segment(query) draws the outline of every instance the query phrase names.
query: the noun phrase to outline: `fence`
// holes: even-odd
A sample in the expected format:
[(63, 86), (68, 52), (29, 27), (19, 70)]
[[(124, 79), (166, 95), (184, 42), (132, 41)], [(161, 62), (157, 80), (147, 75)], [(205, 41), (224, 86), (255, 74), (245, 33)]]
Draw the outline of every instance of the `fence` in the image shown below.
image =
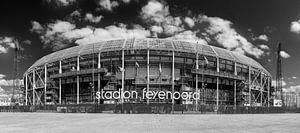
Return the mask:
[(36, 106), (0, 106), (0, 112), (49, 112), (72, 113), (131, 113), (135, 114), (142, 113), (152, 114), (150, 113), (161, 114), (168, 114), (172, 113), (181, 114), (192, 114), (196, 113), (201, 114), (212, 114), (210, 113), (219, 114), (251, 114), (274, 113), (300, 113), (300, 108), (280, 107), (238, 107), (234, 108), (233, 106), (228, 106), (222, 105), (217, 109), (215, 105), (199, 105), (197, 109), (194, 105), (183, 105), (175, 104), (172, 112), (172, 104), (168, 104), (150, 103), (149, 105), (145, 104), (90, 104), (58, 105)]

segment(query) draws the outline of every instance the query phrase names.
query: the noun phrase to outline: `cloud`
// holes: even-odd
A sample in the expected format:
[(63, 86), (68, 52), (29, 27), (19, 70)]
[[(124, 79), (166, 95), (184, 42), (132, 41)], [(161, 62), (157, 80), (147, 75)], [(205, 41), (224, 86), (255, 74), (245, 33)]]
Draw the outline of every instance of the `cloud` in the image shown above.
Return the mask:
[(67, 6), (71, 5), (77, 1), (75, 0), (43, 0), (50, 4), (51, 3), (53, 3), (57, 5), (58, 6)]
[(99, 23), (103, 17), (104, 16), (98, 15), (100, 16), (93, 16), (93, 14), (89, 13), (86, 14), (84, 19), (87, 21), (94, 23)]
[[(277, 85), (276, 86), (276, 81), (274, 80), (272, 80), (272, 86), (276, 87)], [(285, 81), (282, 80), (282, 87), (286, 86), (287, 85)]]
[(113, 11), (113, 8), (115, 8), (119, 6), (119, 3), (117, 1), (105, 0), (99, 0), (98, 3), (98, 4), (101, 8), (102, 10), (111, 11), (109, 12)]
[(197, 37), (195, 32), (189, 31), (185, 31), (180, 33), (179, 33), (169, 38), (173, 39), (182, 40), (183, 40), (187, 42), (199, 43), (200, 44), (207, 45), (207, 41), (205, 41), (205, 40), (198, 37)]
[(23, 43), (29, 45), (33, 42), (29, 40), (24, 40)]
[(160, 2), (153, 0), (151, 1), (149, 1), (143, 8), (142, 6), (141, 17), (148, 22), (153, 23), (154, 23), (158, 24), (163, 22), (165, 18), (165, 16), (169, 15), (169, 7)]
[(280, 56), (283, 58), (290, 58), (291, 57), (288, 53), (284, 51), (280, 51)]
[(31, 21), (32, 28), (30, 30), (31, 32), (35, 32), (39, 34), (43, 32), (44, 29), (40, 23), (36, 21)]
[[(18, 40), (17, 40), (13, 37), (8, 37), (4, 36), (6, 37), (0, 37), (0, 54), (3, 53), (7, 53), (10, 48), (17, 48), (15, 47), (20, 45), (19, 44)], [(17, 47), (21, 49), (19, 50), (23, 50), (23, 48), (19, 47)]]
[(81, 13), (77, 10), (73, 11), (70, 15), (72, 17), (80, 17), (81, 15)]
[(195, 24), (195, 23), (193, 19), (189, 17), (185, 17), (184, 21), (191, 29)]
[(214, 38), (218, 44), (227, 49), (230, 50), (241, 53), (242, 54), (246, 53), (255, 57), (258, 58), (264, 54), (264, 51), (256, 47), (251, 43), (244, 37), (237, 33), (236, 30), (231, 27), (232, 26), (232, 22), (223, 19), (218, 17), (209, 17), (205, 15), (199, 15), (198, 19), (196, 20), (200, 23), (204, 23), (208, 24), (208, 27), (204, 28), (205, 32), (207, 32), (209, 36), (214, 37)]
[(6, 75), (2, 74), (0, 74), (0, 79), (2, 79), (6, 77)]
[(5, 53), (7, 53), (8, 49), (4, 47), (1, 45), (0, 46), (0, 54)]
[(291, 86), (287, 88), (283, 88), (283, 92), (299, 92), (300, 90), (300, 85), (295, 85), (297, 86)]
[(259, 40), (268, 41), (269, 39), (267, 35), (263, 34), (264, 35), (261, 35), (257, 37), (254, 38), (255, 40)]
[(120, 24), (117, 26), (113, 25), (105, 27), (106, 28), (95, 28), (94, 32), (93, 33), (81, 39), (76, 40), (75, 42), (80, 45), (83, 45), (93, 43), (100, 41), (107, 40), (115, 39), (128, 38), (145, 38), (150, 36), (150, 31), (146, 30), (140, 26), (139, 25), (135, 25), (134, 28), (130, 29), (127, 28), (127, 25), (121, 24)]
[(33, 21), (31, 31), (34, 32), (35, 32), (40, 35), (40, 38), (43, 44), (44, 44), (44, 48), (49, 48), (53, 50), (54, 51), (62, 49), (67, 47), (70, 46), (72, 41), (64, 36), (64, 33), (69, 33), (65, 35), (67, 35), (71, 36), (69, 32), (70, 32), (76, 28), (76, 26), (75, 25), (71, 23), (66, 21), (57, 20), (53, 23), (50, 23), (47, 25), (43, 27), (37, 22), (35, 21)]
[(151, 26), (150, 30), (153, 32), (158, 33), (162, 33), (163, 32), (163, 28), (160, 26), (159, 26), (153, 25), (155, 26)]
[(291, 32), (299, 34), (300, 32), (300, 20), (296, 21), (291, 22), (290, 29)]
[(81, 38), (87, 36), (91, 34), (93, 34), (93, 29), (89, 27), (85, 27), (85, 28), (70, 30), (66, 32), (62, 33), (62, 37), (63, 35), (65, 39), (66, 38), (70, 40), (72, 39), (76, 39)]
[(296, 76), (295, 76), (291, 77), (289, 77), (288, 80), (298, 79), (297, 78)]
[(260, 48), (264, 50), (270, 50), (270, 48), (266, 45), (259, 45), (259, 49)]

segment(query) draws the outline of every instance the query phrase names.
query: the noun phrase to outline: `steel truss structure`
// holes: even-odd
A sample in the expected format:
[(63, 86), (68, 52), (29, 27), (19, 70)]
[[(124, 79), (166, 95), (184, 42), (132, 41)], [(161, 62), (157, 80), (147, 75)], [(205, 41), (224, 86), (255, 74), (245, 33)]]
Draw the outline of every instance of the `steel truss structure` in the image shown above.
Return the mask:
[[(46, 56), (42, 58), (32, 65), (24, 75), (25, 105), (71, 104), (81, 104), (88, 103), (101, 104), (144, 103), (148, 104), (153, 102), (179, 104), (190, 104), (195, 105), (196, 111), (199, 105), (208, 104), (214, 105), (218, 109), (220, 105), (245, 106), (263, 106), (267, 107), (272, 106), (271, 99), (272, 95), (271, 84), (271, 75), (257, 62), (243, 55), (239, 55), (226, 50), (210, 46), (179, 41), (156, 39), (124, 39), (101, 42), (85, 46), (79, 46), (59, 51)], [(201, 92), (200, 100), (189, 101), (169, 99), (171, 100), (147, 99), (118, 99), (113, 101), (99, 100), (95, 100), (95, 91), (106, 90), (104, 91), (115, 90), (135, 90), (140, 91), (144, 88), (151, 90), (188, 91), (192, 91)]]

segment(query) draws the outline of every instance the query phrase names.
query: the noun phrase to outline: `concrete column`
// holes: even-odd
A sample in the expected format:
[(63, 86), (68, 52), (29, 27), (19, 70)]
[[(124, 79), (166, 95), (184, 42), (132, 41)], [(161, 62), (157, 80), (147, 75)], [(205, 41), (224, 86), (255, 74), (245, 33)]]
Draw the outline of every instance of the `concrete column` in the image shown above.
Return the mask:
[[(61, 84), (62, 80), (60, 76), (59, 81), (59, 104), (62, 104), (61, 97), (62, 99), (62, 90), (61, 92), (62, 89)], [(59, 74), (63, 73), (62, 72), (61, 60), (59, 60)]]
[[(198, 88), (198, 76), (199, 64), (198, 57), (199, 59), (198, 54), (197, 52), (196, 55), (196, 75), (195, 79), (196, 77), (195, 81), (196, 79), (195, 84), (196, 91), (198, 94), (199, 89)], [(198, 103), (199, 99), (196, 99), (196, 111), (198, 111)]]
[[(150, 72), (150, 65), (149, 67), (150, 63), (150, 60), (149, 62), (150, 58), (149, 55), (150, 57), (150, 52), (148, 47), (147, 52), (147, 90), (149, 93), (149, 89), (150, 85), (149, 86), (150, 82), (150, 76), (149, 78)], [(147, 99), (147, 104), (149, 104), (149, 99)]]
[(76, 80), (77, 78), (77, 102), (75, 103), (79, 104), (80, 103), (79, 99), (80, 101), (79, 97), (80, 99), (80, 92), (79, 94), (80, 88), (79, 90), (80, 86), (79, 81), (79, 77), (78, 74)]
[[(236, 91), (237, 88), (236, 83), (236, 78), (234, 81), (234, 109), (236, 109), (237, 99), (236, 100), (237, 94), (236, 93), (237, 89)], [(236, 68), (237, 70), (236, 62), (234, 62), (234, 75), (237, 76), (237, 73)]]
[[(98, 85), (98, 90), (96, 91), (100, 92), (101, 87), (100, 89), (101, 84), (101, 81), (100, 76), (101, 76), (99, 72), (98, 73), (98, 83), (97, 81)], [(99, 51), (98, 56), (98, 71), (101, 67), (101, 61), (100, 63), (101, 59), (100, 61), (101, 54)], [(98, 99), (98, 105), (100, 103), (100, 99)]]
[(219, 77), (217, 77), (217, 96), (216, 100), (218, 101), (216, 101), (217, 107), (217, 112), (219, 108)]
[[(216, 79), (217, 77), (217, 84), (216, 82), (217, 88), (217, 99), (216, 97), (217, 110), (218, 112), (219, 106), (219, 78), (217, 75)], [(220, 71), (219, 66), (219, 59), (217, 56), (217, 70), (218, 74), (220, 72), (219, 69)]]
[(28, 76), (26, 72), (25, 77), (25, 105), (28, 105), (28, 77), (26, 76)]
[(267, 106), (270, 107), (270, 77), (268, 77), (267, 80), (267, 92), (268, 90), (267, 95), (268, 99), (267, 102)]
[(32, 71), (33, 75), (33, 81), (32, 79), (33, 83), (32, 81), (32, 86), (33, 100), (33, 105), (35, 105), (35, 90), (36, 86), (35, 81), (35, 68), (33, 68), (33, 73)]
[(47, 94), (46, 95), (47, 89), (47, 66), (45, 63), (44, 68), (44, 103), (46, 106), (47, 102), (47, 98), (46, 100)]
[(264, 89), (263, 84), (263, 76), (262, 78), (263, 75), (261, 71), (260, 74), (260, 87), (261, 85), (260, 90), (260, 95), (261, 93), (260, 101), (261, 107), (263, 103), (263, 87)]
[[(76, 90), (77, 94), (77, 101), (76, 99), (77, 102), (75, 103), (79, 104), (80, 102), (80, 92), (79, 94), (80, 90), (80, 86), (79, 79), (79, 75), (76, 76), (77, 82), (76, 81), (77, 85), (77, 92)], [(80, 56), (77, 56), (77, 71), (80, 71), (80, 59), (79, 61)]]
[(249, 75), (248, 79), (249, 77), (248, 81), (249, 85), (248, 83), (249, 93), (248, 91), (249, 95), (249, 99), (248, 97), (249, 102), (249, 106), (253, 105), (250, 103), (252, 103), (251, 100), (251, 66), (247, 66), (249, 67), (249, 73), (248, 77)]
[[(175, 84), (174, 79), (175, 81), (175, 54), (173, 49), (172, 56), (172, 94), (174, 94)], [(174, 103), (175, 105), (174, 97), (172, 97), (172, 113), (174, 113)]]
[[(121, 74), (122, 78), (122, 93), (124, 93), (125, 87), (124, 89), (125, 85), (124, 87), (125, 83), (125, 59), (124, 55), (125, 57), (124, 52), (124, 48), (122, 51), (122, 68), (121, 72), (122, 76)], [(124, 97), (121, 97), (122, 103), (123, 105), (124, 101)]]

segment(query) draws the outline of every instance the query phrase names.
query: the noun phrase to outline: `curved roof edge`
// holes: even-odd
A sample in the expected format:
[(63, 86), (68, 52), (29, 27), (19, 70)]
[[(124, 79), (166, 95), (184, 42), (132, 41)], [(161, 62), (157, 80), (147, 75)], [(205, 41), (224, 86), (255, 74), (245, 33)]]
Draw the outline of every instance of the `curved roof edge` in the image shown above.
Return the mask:
[(232, 60), (240, 63), (258, 68), (263, 70), (270, 75), (270, 73), (259, 63), (253, 59), (244, 55), (233, 52), (228, 50), (213, 46), (209, 45), (194, 43), (180, 40), (162, 39), (152, 38), (136, 39), (123, 39), (104, 41), (88, 44), (90, 45), (81, 45), (72, 47), (58, 51), (52, 53), (44, 56), (36, 61), (25, 73), (35, 67), (48, 63), (80, 55), (105, 51), (119, 50), (126, 49), (149, 49), (170, 50), (188, 52), (197, 52), (212, 56), (219, 57), (219, 58)]

